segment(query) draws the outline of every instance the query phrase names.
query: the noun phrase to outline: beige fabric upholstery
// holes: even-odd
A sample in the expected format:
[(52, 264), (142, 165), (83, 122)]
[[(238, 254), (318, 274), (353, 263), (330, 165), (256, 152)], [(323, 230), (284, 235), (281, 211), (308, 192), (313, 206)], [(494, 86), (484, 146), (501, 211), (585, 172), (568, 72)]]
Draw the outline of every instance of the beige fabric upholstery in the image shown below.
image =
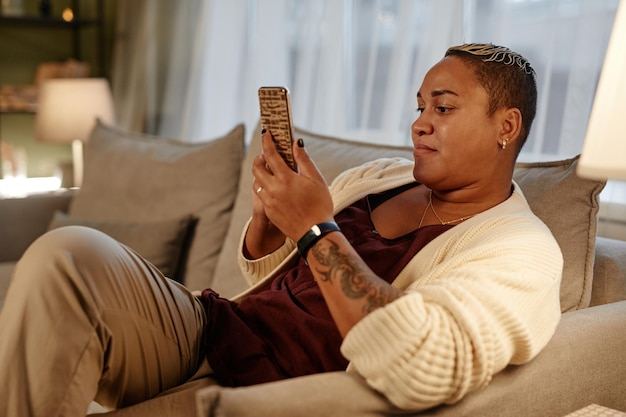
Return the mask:
[(239, 182), (239, 171), (244, 150), (244, 128), (241, 124), (225, 135), (212, 141), (192, 144), (143, 134), (133, 133), (98, 123), (85, 147), (85, 168), (83, 185), (70, 207), (69, 214), (78, 217), (103, 221), (146, 222), (168, 220), (191, 216), (198, 220), (186, 263), (185, 284), (192, 289), (200, 289), (210, 286), (214, 269), (230, 219), (230, 212)]
[(596, 247), (596, 256), (594, 266), (594, 270), (591, 301), (591, 305), (593, 306), (616, 302), (622, 300), (626, 300), (626, 277), (621, 271), (626, 271), (626, 256), (623, 255), (623, 241), (616, 240), (598, 237)]

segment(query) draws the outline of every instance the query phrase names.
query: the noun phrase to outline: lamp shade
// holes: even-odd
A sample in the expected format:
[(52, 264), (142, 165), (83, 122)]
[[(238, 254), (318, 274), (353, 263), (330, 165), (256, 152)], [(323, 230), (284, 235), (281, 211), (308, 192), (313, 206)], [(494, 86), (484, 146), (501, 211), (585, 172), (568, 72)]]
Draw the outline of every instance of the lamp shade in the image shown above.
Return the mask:
[(621, 0), (616, 15), (612, 31), (592, 109), (582, 153), (577, 170), (577, 174), (582, 177), (597, 179), (619, 179), (626, 180), (626, 114), (623, 108), (623, 104), (626, 97), (626, 0)]
[(110, 124), (114, 122), (114, 115), (112, 95), (107, 80), (102, 78), (66, 78), (62, 79), (51, 79), (44, 82), (40, 88), (38, 111), (36, 117), (36, 136), (37, 140), (49, 142), (70, 143), (76, 140), (87, 141), (98, 117), (102, 122)]

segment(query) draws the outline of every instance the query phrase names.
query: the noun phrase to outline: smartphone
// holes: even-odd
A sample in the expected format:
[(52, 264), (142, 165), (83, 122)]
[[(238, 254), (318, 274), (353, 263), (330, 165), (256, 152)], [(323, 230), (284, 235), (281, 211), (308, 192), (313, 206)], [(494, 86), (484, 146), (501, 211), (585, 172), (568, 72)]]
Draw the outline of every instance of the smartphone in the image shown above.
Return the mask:
[(289, 90), (285, 87), (280, 86), (278, 87), (262, 87), (258, 90), (261, 124), (263, 128), (271, 132), (278, 152), (291, 169), (297, 172), (297, 168), (295, 160), (293, 156), (293, 145), (294, 137)]

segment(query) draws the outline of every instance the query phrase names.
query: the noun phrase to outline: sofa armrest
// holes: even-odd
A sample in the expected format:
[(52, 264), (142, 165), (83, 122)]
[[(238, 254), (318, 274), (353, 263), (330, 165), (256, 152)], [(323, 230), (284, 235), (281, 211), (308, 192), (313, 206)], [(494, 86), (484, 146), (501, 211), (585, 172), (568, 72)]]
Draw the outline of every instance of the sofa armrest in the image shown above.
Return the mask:
[(495, 376), (489, 386), (468, 396), (456, 405), (448, 405), (414, 414), (400, 411), (389, 405), (386, 400), (367, 386), (358, 375), (346, 373), (328, 373), (242, 388), (211, 387), (200, 390), (197, 395), (198, 416), (238, 416), (275, 417), (299, 415), (316, 416), (375, 416), (408, 415), (437, 417), (497, 415), (509, 417), (539, 415), (548, 417), (565, 415), (591, 403), (626, 411), (626, 378), (626, 356), (622, 353), (626, 342), (626, 301), (615, 303), (564, 313), (554, 337), (545, 349), (531, 362), (522, 366), (510, 366)]
[(626, 241), (598, 237), (596, 240), (596, 251), (591, 299), (591, 306), (611, 303), (623, 300), (626, 300)]
[(0, 242), (0, 262), (13, 262), (18, 260), (29, 245), (38, 237), (45, 233), (53, 215), (56, 210), (67, 211), (72, 197), (76, 193), (72, 190), (64, 190), (58, 192), (42, 194), (36, 194), (23, 198), (16, 198), (0, 199)]

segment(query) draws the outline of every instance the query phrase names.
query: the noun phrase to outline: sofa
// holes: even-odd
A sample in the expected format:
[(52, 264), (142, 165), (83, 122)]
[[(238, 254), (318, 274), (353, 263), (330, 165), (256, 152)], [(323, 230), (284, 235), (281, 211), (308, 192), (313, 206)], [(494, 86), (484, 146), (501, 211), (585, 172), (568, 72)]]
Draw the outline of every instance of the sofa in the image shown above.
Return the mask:
[[(93, 403), (90, 412), (119, 417), (144, 416), (384, 416), (389, 415), (446, 416), (562, 416), (593, 403), (626, 412), (626, 242), (596, 236), (598, 196), (605, 183), (576, 177), (577, 156), (566, 160), (516, 164), (515, 177), (536, 214), (548, 225), (561, 247), (565, 261), (561, 289), (562, 319), (552, 340), (536, 358), (523, 366), (510, 366), (495, 376), (489, 385), (458, 402), (419, 412), (400, 411), (368, 386), (359, 375), (351, 372), (334, 372), (241, 388), (220, 387), (209, 377), (200, 377), (150, 400), (125, 409), (108, 411)], [(252, 181), (250, 166), (260, 147), (258, 126), (247, 146), (242, 124), (205, 142), (191, 143), (127, 131), (97, 122), (85, 147), (85, 173), (81, 190), (66, 190), (14, 199), (0, 199), (0, 309), (8, 286), (13, 265), (32, 241), (49, 229), (74, 224), (98, 228), (138, 251), (172, 278), (195, 290), (211, 287), (225, 297), (233, 297), (248, 288), (236, 264), (236, 253), (242, 229), (250, 213)], [(379, 157), (412, 157), (412, 148), (362, 143), (295, 129), (328, 182), (345, 169)]]

